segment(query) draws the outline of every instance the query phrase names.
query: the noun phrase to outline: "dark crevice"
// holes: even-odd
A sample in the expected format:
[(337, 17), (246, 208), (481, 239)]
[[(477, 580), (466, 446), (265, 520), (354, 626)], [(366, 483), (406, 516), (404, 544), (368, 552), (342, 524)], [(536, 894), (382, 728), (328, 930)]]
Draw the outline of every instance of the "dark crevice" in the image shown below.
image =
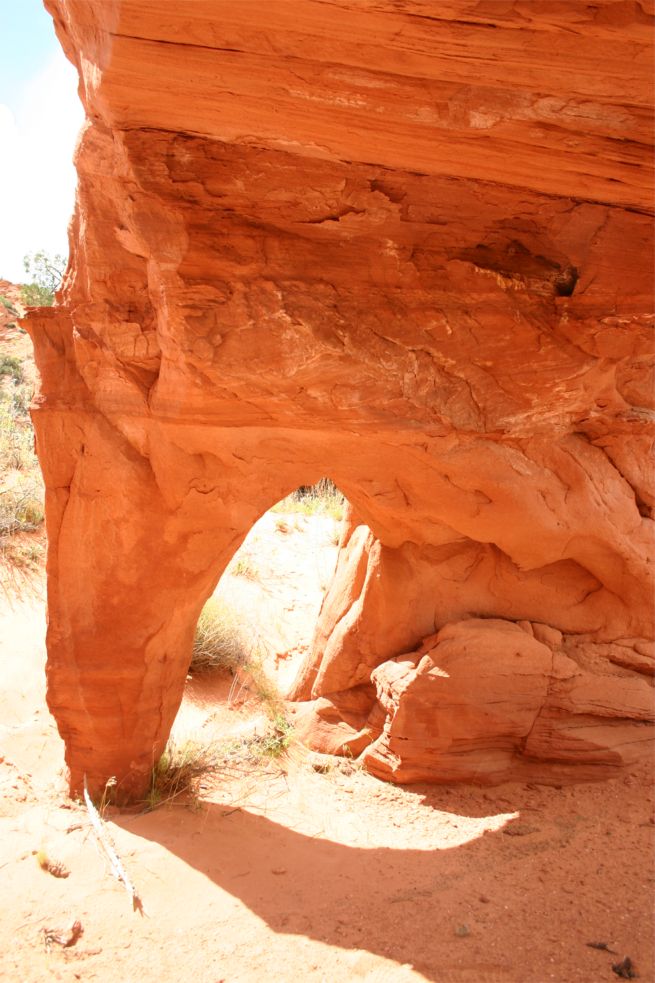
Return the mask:
[(337, 223), (344, 217), (351, 214), (358, 215), (364, 214), (364, 210), (349, 207), (345, 207), (341, 210), (315, 219), (306, 219), (300, 224), (307, 225), (319, 225), (329, 223)]
[(568, 266), (561, 271), (555, 278), (553, 282), (555, 295), (569, 297), (573, 295), (576, 286), (579, 278), (578, 270), (572, 266)]
[(572, 265), (563, 265), (540, 254), (533, 254), (518, 239), (510, 242), (494, 245), (483, 243), (459, 252), (452, 257), (473, 264), (477, 269), (490, 271), (504, 278), (521, 284), (540, 293), (551, 292), (558, 296), (572, 296), (579, 278), (578, 270)]

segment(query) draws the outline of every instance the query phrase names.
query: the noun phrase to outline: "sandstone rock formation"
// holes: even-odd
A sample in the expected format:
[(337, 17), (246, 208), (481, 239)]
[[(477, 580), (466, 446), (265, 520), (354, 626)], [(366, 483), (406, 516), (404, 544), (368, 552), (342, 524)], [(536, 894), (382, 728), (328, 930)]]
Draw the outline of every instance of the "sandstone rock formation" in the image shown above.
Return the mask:
[(68, 273), (56, 309), (35, 311), (28, 318), (43, 383), (33, 413), (47, 489), (49, 624), (48, 700), (66, 745), (73, 789), (117, 776), (124, 795), (140, 792), (179, 707), (198, 612), (256, 517), (291, 490), (329, 474), (353, 504), (336, 573), (317, 626), (313, 652), (293, 688), (302, 730), (316, 748), (360, 754), (374, 773), (399, 781), (598, 777), (645, 754), (651, 733), (653, 482), (648, 456), (653, 440), (651, 105), (653, 10), (646, 0), (596, 0), (595, 4), (427, 0), (188, 0), (182, 5), (159, 0), (47, 0), (60, 41), (78, 70), (87, 119), (77, 150), (79, 184)]

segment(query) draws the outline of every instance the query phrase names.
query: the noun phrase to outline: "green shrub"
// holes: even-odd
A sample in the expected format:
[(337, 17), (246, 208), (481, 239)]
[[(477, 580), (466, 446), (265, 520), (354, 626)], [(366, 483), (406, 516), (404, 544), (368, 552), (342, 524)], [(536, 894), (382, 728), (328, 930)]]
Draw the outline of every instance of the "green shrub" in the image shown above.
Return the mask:
[(23, 264), (30, 281), (23, 286), (21, 291), (23, 303), (29, 306), (53, 306), (55, 294), (60, 285), (65, 269), (66, 262), (64, 257), (58, 254), (52, 256), (44, 251), (24, 256)]
[(33, 532), (44, 520), (43, 502), (43, 490), (42, 485), (34, 475), (20, 475), (17, 479), (2, 488), (0, 495), (0, 536), (12, 535), (18, 532)]
[(11, 377), (16, 385), (22, 384), (24, 380), (23, 368), (19, 357), (8, 355), (2, 355), (0, 358), (0, 377)]
[(7, 298), (0, 294), (0, 303), (8, 312), (14, 316), (18, 317), (19, 313), (13, 305)]

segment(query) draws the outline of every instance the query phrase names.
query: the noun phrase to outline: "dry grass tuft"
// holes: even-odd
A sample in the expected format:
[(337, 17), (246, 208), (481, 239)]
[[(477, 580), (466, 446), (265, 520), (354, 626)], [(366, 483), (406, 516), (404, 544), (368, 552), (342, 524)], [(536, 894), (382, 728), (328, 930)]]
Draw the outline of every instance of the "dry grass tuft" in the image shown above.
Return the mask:
[(272, 719), (279, 713), (283, 702), (275, 684), (268, 676), (263, 665), (267, 653), (265, 645), (251, 627), (240, 621), (234, 609), (218, 598), (212, 597), (205, 605), (198, 621), (189, 672), (193, 675), (204, 675), (212, 673), (229, 673), (234, 677), (230, 693), (230, 701), (235, 702), (242, 698), (245, 690), (263, 703), (268, 716)]
[(40, 530), (44, 517), (44, 486), (34, 449), (34, 435), (29, 415), (32, 387), (28, 380), (31, 369), (29, 359), (3, 350), (0, 354), (0, 587), (8, 593), (20, 594), (32, 575), (43, 566), (43, 544), (31, 536)]
[(293, 728), (285, 716), (279, 715), (271, 720), (265, 732), (236, 738), (230, 738), (210, 744), (192, 740), (181, 743), (170, 742), (166, 750), (153, 769), (149, 791), (143, 804), (147, 812), (165, 805), (181, 804), (191, 808), (200, 808), (203, 790), (207, 787), (207, 781), (213, 774), (237, 771), (251, 773), (262, 766), (267, 766), (287, 753), (293, 738)]
[(149, 791), (144, 803), (146, 811), (151, 811), (162, 805), (175, 803), (183, 797), (186, 805), (196, 804), (199, 796), (198, 784), (201, 778), (217, 767), (220, 762), (220, 756), (215, 747), (190, 740), (178, 745), (171, 741), (152, 771)]
[(304, 515), (328, 515), (338, 521), (342, 521), (345, 511), (345, 497), (329, 478), (322, 478), (314, 485), (300, 488), (275, 505), (270, 511), (284, 513), (298, 513)]
[(246, 579), (257, 580), (259, 576), (259, 570), (252, 556), (244, 555), (236, 558), (229, 566), (227, 572), (234, 576), (242, 577)]
[(198, 620), (191, 662), (189, 671), (194, 675), (218, 672), (228, 672), (233, 674), (248, 662), (248, 650), (243, 638), (242, 629), (234, 610), (217, 598), (210, 598), (204, 607)]

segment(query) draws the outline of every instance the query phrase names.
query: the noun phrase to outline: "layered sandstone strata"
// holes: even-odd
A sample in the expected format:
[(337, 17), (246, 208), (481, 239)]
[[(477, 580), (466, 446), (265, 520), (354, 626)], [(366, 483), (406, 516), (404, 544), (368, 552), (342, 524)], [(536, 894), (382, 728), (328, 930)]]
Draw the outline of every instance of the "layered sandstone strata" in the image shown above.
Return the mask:
[(374, 773), (401, 781), (604, 775), (644, 754), (652, 731), (652, 514), (655, 486), (648, 458), (653, 438), (651, 115), (652, 10), (646, 2), (553, 3), (393, 0), (188, 0), (183, 5), (156, 0), (45, 0), (67, 54), (78, 67), (87, 120), (77, 151), (79, 185), (68, 274), (56, 308), (29, 316), (42, 383), (33, 414), (47, 489), (49, 625), (48, 700), (66, 744), (73, 790), (86, 774), (93, 788), (115, 775), (124, 794), (138, 793), (164, 744), (180, 702), (196, 618), (227, 563), (257, 517), (293, 488), (329, 474), (353, 503), (335, 576), (317, 626), (313, 650), (294, 687), (306, 739), (323, 750), (360, 754)]

